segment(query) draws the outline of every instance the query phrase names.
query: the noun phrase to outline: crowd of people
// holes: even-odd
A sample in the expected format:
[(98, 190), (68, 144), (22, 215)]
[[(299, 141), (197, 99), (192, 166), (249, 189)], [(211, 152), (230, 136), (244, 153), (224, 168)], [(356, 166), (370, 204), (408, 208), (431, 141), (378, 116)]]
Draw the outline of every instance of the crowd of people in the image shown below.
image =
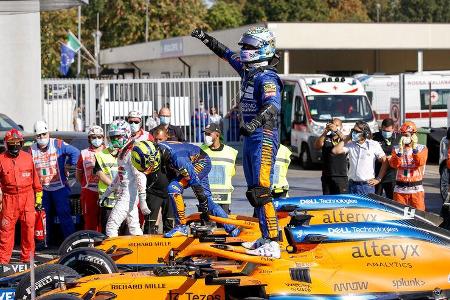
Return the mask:
[(374, 193), (388, 197), (402, 204), (411, 206), (421, 210), (425, 210), (423, 181), (424, 170), (428, 155), (428, 151), (426, 146), (418, 143), (417, 128), (413, 122), (408, 121), (401, 125), (398, 132), (394, 132), (394, 121), (389, 118), (382, 121), (380, 132), (372, 134), (369, 125), (362, 121), (357, 121), (350, 134), (346, 136), (342, 132), (342, 120), (335, 118), (327, 125), (322, 134), (315, 142), (315, 147), (322, 150), (323, 168), (321, 179), (323, 194), (365, 194)]

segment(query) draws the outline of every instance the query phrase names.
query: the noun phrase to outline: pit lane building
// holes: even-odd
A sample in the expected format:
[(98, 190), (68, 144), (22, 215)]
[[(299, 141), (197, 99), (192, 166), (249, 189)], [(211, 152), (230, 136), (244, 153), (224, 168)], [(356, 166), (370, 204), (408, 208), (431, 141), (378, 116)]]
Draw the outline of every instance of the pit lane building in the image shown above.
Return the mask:
[[(273, 30), (277, 39), (277, 47), (280, 52), (281, 60), (278, 68), (281, 73), (326, 73), (332, 75), (351, 75), (357, 73), (380, 73), (393, 74), (403, 72), (412, 72), (424, 70), (443, 70), (450, 69), (450, 24), (398, 23), (275, 23), (269, 22), (261, 25)], [(188, 36), (101, 50), (101, 64), (107, 67), (104, 74), (120, 78), (175, 77), (220, 76), (236, 75), (227, 63), (218, 58), (199, 41), (189, 36)], [(238, 51), (237, 43), (241, 35), (250, 25), (232, 29), (212, 32), (211, 34), (233, 50)]]

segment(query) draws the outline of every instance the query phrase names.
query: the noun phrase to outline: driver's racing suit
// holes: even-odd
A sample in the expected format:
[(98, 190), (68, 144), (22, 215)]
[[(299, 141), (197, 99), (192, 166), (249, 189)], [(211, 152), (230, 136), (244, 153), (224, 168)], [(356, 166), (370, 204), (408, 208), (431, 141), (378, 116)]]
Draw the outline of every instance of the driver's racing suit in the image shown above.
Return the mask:
[(131, 156), (130, 156), (134, 141), (131, 141), (122, 148), (118, 157), (118, 174), (102, 196), (105, 200), (113, 191), (116, 191), (117, 202), (112, 210), (106, 225), (106, 235), (110, 237), (118, 236), (119, 229), (124, 220), (126, 219), (130, 235), (142, 235), (143, 233), (139, 223), (138, 204), (138, 195), (145, 195), (146, 191), (146, 176), (134, 168), (131, 162)]
[[(211, 169), (211, 161), (208, 155), (199, 147), (192, 144), (169, 141), (156, 144), (161, 153), (161, 169), (167, 176), (169, 180), (168, 193), (173, 205), (176, 225), (182, 224), (186, 224), (185, 209), (184, 201), (182, 196), (184, 189), (191, 187), (198, 200), (201, 208), (207, 205), (208, 212), (216, 216), (227, 218), (228, 216), (222, 208), (213, 201), (208, 180), (208, 175)], [(227, 232), (232, 232), (236, 226), (224, 224), (224, 227)]]
[(241, 94), (242, 94), (239, 105), (241, 122), (241, 129), (250, 123), (256, 129), (244, 138), (243, 155), (243, 166), (248, 188), (246, 196), (255, 209), (263, 238), (275, 240), (278, 236), (278, 226), (276, 214), (273, 204), (270, 191), (275, 160), (279, 145), (278, 138), (277, 118), (281, 107), (281, 92), (283, 85), (274, 67), (270, 66), (248, 68), (240, 60), (238, 55), (212, 37), (207, 35), (207, 39), (203, 41), (215, 54), (227, 61), (239, 74), (242, 79)]

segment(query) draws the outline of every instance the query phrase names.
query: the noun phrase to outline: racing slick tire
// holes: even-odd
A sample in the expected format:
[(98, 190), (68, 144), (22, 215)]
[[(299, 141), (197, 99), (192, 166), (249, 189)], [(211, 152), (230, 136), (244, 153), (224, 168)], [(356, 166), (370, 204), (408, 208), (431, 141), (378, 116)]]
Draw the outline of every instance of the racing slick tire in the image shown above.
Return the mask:
[[(59, 287), (64, 283), (66, 278), (77, 279), (81, 276), (74, 270), (69, 267), (61, 265), (55, 264), (50, 264), (46, 265), (42, 265), (35, 268), (35, 293), (37, 297), (51, 290), (53, 290)], [(23, 300), (27, 299), (31, 299), (31, 273), (29, 272), (21, 279), (16, 289), (15, 295), (15, 299), (19, 299)]]
[(80, 275), (85, 276), (97, 274), (107, 274), (118, 273), (119, 271), (115, 263), (109, 255), (99, 249), (87, 247), (83, 247), (81, 248), (77, 248), (66, 254), (59, 259), (58, 264), (66, 266), (71, 268), (79, 273)]
[(46, 296), (45, 296), (39, 299), (44, 300), (79, 300), (81, 299), (73, 295), (69, 294), (54, 294)]
[(58, 252), (60, 256), (62, 256), (76, 248), (87, 247), (94, 247), (95, 243), (105, 240), (108, 237), (102, 233), (96, 231), (90, 230), (81, 230), (83, 231), (78, 231), (68, 236), (63, 242), (59, 248)]

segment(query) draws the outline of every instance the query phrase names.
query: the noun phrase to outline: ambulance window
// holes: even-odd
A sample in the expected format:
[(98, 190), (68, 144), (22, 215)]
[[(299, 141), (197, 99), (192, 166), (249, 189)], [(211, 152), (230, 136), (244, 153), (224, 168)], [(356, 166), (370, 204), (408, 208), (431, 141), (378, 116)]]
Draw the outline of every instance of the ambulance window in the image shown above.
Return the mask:
[(300, 123), (305, 122), (305, 118), (304, 111), (303, 107), (302, 100), (301, 96), (296, 96), (295, 99), (295, 107), (294, 122), (296, 123)]
[[(447, 107), (448, 100), (450, 100), (450, 89), (432, 89), (431, 94), (431, 99), (432, 109), (446, 109)], [(429, 108), (429, 98), (430, 100), (429, 94), (430, 94), (428, 89), (426, 90), (420, 90), (421, 108), (423, 110), (428, 110)]]
[(373, 92), (371, 91), (366, 91), (366, 93), (368, 97), (370, 103), (372, 106), (373, 100)]

